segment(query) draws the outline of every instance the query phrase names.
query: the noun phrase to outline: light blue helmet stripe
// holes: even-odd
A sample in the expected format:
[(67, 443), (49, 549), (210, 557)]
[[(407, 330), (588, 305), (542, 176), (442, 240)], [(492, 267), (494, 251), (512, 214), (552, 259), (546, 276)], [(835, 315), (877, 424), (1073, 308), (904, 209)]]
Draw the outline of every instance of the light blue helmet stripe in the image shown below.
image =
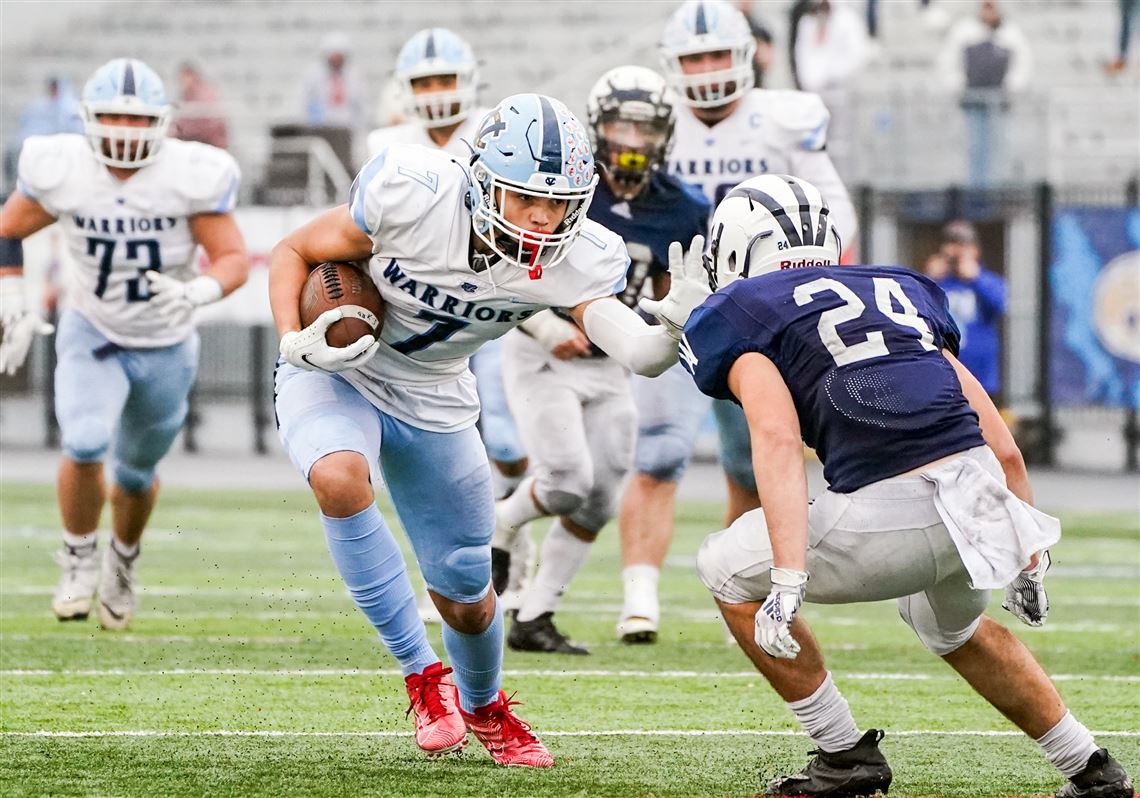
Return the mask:
[(124, 61), (124, 70), (122, 80), (122, 94), (126, 96), (132, 96), (136, 95), (136, 87), (135, 76), (132, 61), (128, 59)]
[(542, 95), (538, 95), (542, 127), (542, 140), (541, 153), (539, 159), (539, 171), (558, 174), (562, 172), (562, 144), (557, 115), (548, 99)]

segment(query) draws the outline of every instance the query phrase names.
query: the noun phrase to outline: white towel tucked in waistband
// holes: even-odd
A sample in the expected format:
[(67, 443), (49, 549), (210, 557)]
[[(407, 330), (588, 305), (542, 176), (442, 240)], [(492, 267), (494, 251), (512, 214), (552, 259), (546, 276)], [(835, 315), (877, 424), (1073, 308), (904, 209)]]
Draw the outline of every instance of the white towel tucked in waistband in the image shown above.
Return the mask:
[(1006, 587), (1029, 562), (1033, 554), (1055, 544), (1061, 537), (1060, 520), (1041, 512), (1019, 499), (976, 460), (968, 456), (960, 456), (922, 473), (922, 477), (935, 484), (935, 505), (951, 536), (975, 589), (997, 589)]

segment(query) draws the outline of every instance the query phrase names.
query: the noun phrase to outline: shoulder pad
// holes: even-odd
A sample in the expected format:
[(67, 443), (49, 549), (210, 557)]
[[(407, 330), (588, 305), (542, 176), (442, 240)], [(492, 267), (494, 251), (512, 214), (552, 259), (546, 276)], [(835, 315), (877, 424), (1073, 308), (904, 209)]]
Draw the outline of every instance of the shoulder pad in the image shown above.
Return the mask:
[(89, 153), (87, 140), (80, 134), (59, 134), (43, 136), (32, 136), (24, 140), (18, 162), (18, 177), (21, 190), (38, 201), (61, 185), (69, 174), (73, 173), (79, 162), (79, 158)]
[(820, 97), (815, 93), (787, 90), (765, 90), (767, 118), (772, 122), (771, 134), (778, 138), (774, 143), (786, 148), (813, 151), (824, 149), (830, 114)]
[(189, 203), (189, 214), (208, 213), (225, 213), (233, 211), (240, 182), (240, 170), (235, 160), (228, 152), (204, 143), (167, 140), (163, 146), (175, 145), (170, 155), (177, 157), (176, 166), (180, 191)]

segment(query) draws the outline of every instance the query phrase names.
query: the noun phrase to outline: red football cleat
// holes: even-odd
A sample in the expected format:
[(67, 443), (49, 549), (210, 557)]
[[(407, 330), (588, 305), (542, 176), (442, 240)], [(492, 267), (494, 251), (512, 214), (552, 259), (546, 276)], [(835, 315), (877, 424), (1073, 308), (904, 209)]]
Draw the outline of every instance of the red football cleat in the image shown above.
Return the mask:
[(453, 671), (438, 662), (429, 666), (421, 673), (408, 675), (405, 680), (410, 702), (406, 715), (415, 713), (415, 743), (432, 758), (451, 752), (459, 753), (466, 743), (466, 726), (459, 712), (457, 690), (449, 675)]
[(501, 766), (552, 767), (555, 761), (537, 736), (532, 733), (529, 725), (520, 719), (512, 712), (511, 707), (519, 703), (508, 699), (501, 689), (495, 702), (486, 706), (477, 708), (472, 715), (459, 709), (467, 727), (487, 749), (494, 761)]

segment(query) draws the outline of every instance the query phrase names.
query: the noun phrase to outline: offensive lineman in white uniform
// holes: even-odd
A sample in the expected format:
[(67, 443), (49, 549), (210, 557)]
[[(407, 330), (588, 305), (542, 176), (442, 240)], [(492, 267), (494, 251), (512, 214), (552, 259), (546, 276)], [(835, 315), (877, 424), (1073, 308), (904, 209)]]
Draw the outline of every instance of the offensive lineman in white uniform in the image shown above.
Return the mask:
[[(51, 332), (26, 306), (22, 274), (22, 239), (59, 220), (73, 261), (57, 336), (56, 409), (64, 454), (58, 476), (58, 498), (63, 525), (63, 547), (56, 557), (63, 571), (51, 605), (60, 620), (86, 619), (98, 588), (100, 622), (105, 628), (125, 629), (134, 614), (133, 567), (158, 490), (155, 468), (182, 427), (198, 360), (198, 337), (193, 324), (193, 308), (217, 300), (245, 282), (250, 267), (242, 238), (232, 216), (241, 174), (228, 153), (204, 144), (164, 139), (171, 115), (160, 78), (142, 61), (116, 58), (96, 71), (82, 93), (85, 135), (67, 134), (28, 138), (20, 155), (18, 186), (0, 212), (0, 314), (5, 333), (0, 350), (0, 370), (12, 374), (24, 363), (34, 333)], [(102, 461), (113, 444), (112, 535), (99, 575), (95, 534), (107, 496)], [(210, 262), (202, 275), (198, 270), (198, 245)]]
[[(714, 208), (730, 188), (749, 177), (771, 172), (791, 174), (809, 180), (830, 198), (832, 219), (845, 245), (854, 240), (856, 217), (851, 201), (825, 150), (828, 113), (817, 95), (803, 92), (753, 89), (752, 59), (755, 43), (743, 14), (723, 0), (688, 0), (672, 15), (665, 28), (660, 48), (663, 72), (681, 101), (669, 164), (671, 175), (700, 187)], [(672, 537), (676, 486), (688, 464), (696, 434), (711, 402), (698, 391), (679, 366), (653, 383), (633, 378), (640, 423), (636, 471), (625, 494), (619, 517), (622, 543), (624, 603), (616, 632), (625, 642), (652, 642), (656, 637), (660, 612), (657, 591), (658, 576)], [(724, 401), (712, 402), (720, 432), (721, 458), (728, 489), (726, 524), (759, 505), (751, 463), (747, 426), (738, 407)]]
[[(411, 144), (445, 151), (464, 163), (470, 159), (477, 125), (489, 109), (478, 106), (478, 63), (468, 43), (447, 28), (427, 28), (416, 33), (402, 47), (396, 61), (395, 76), (410, 122), (371, 131), (367, 139), (370, 158), (391, 144)], [(470, 368), (476, 376), (480, 403), (480, 432), (490, 460), (496, 500), (511, 494), (527, 472), (528, 460), (505, 396), (502, 374), (502, 341), (497, 339), (480, 348), (470, 359)], [(502, 585), (496, 585), (506, 611), (516, 610), (533, 561), (533, 544), (529, 526), (514, 538), (512, 553), (513, 570), (503, 576), (511, 586), (504, 595)], [(425, 621), (439, 623), (441, 618), (425, 591), (419, 598), (420, 612)]]
[[(506, 98), (482, 120), (473, 144), (476, 153), (471, 165), (426, 148), (392, 146), (368, 161), (355, 180), (348, 205), (334, 208), (287, 237), (271, 253), (270, 293), (283, 359), (275, 381), (282, 442), (315, 493), (331, 554), (353, 597), (402, 668), (416, 721), (416, 743), (432, 756), (462, 748), (471, 729), (499, 764), (548, 768), (554, 760), (528, 726), (516, 717), (500, 684), (504, 623), (491, 586), (490, 541), (495, 525), (490, 470), (474, 424), (480, 408), (467, 358), (480, 346), (549, 306), (566, 307), (591, 339), (627, 368), (646, 375), (659, 374), (676, 362), (676, 339), (662, 327), (650, 326), (612, 295), (624, 287), (628, 258), (620, 238), (584, 217), (597, 183), (588, 138), (580, 122), (559, 101), (531, 93)], [(330, 309), (302, 331), (298, 303), (307, 274), (319, 262), (364, 260), (387, 305), (379, 340), (368, 334), (344, 349), (328, 347), (324, 333), (343, 311)], [(401, 554), (372, 494), (378, 465), (443, 620), (443, 640), (453, 668), (444, 668), (427, 639)]]

